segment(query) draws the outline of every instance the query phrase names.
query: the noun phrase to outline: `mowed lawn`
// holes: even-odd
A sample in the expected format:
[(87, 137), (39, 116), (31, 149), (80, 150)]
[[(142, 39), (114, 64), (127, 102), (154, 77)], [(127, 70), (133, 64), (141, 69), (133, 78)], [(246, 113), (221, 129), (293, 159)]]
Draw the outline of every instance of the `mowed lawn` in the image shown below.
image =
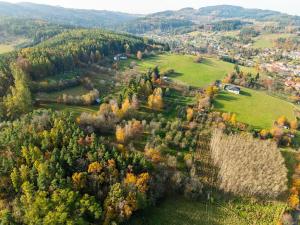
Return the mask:
[(285, 206), (285, 204), (277, 202), (271, 203), (259, 203), (246, 200), (240, 201), (233, 201), (221, 202), (217, 204), (205, 204), (201, 202), (197, 202), (180, 198), (169, 198), (161, 203), (159, 206), (144, 210), (133, 217), (126, 225), (248, 225), (252, 224), (261, 225), (268, 225), (277, 224), (280, 217), (281, 213)]
[[(169, 54), (165, 54), (163, 55), (159, 55), (153, 58), (145, 59), (141, 62), (139, 62), (139, 65), (143, 71), (147, 70), (147, 69), (158, 65), (161, 71), (164, 71), (168, 69), (174, 69), (175, 73), (170, 76), (171, 78), (189, 85), (197, 87), (204, 87), (212, 83), (217, 80), (222, 80), (228, 73), (233, 71), (234, 67), (234, 64), (228, 63), (217, 59), (212, 57), (205, 57), (202, 63), (194, 63), (194, 56), (183, 55)], [(254, 69), (251, 68), (241, 67), (241, 70), (248, 72), (254, 72)]]
[(241, 87), (242, 91), (240, 95), (236, 95), (225, 91), (220, 92), (216, 98), (214, 104), (215, 110), (236, 113), (238, 121), (246, 123), (255, 127), (256, 128), (270, 128), (275, 120), (279, 117), (283, 115), (290, 119), (295, 119), (294, 110), (296, 106), (288, 102), (275, 97), (273, 97), (262, 91), (258, 91)]

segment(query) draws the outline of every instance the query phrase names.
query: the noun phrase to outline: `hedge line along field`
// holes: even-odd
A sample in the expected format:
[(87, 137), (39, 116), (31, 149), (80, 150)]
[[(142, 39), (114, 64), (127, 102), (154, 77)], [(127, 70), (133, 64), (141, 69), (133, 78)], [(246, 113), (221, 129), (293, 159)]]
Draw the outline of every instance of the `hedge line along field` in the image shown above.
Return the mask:
[(217, 111), (236, 113), (238, 121), (246, 123), (255, 127), (256, 128), (270, 128), (273, 124), (275, 120), (284, 115), (291, 120), (295, 119), (294, 110), (296, 106), (286, 101), (269, 95), (263, 91), (258, 91), (242, 87), (241, 90), (242, 90), (240, 95), (236, 95), (225, 91), (219, 93), (214, 101), (214, 107)]
[[(217, 80), (221, 80), (228, 74), (226, 73), (232, 72), (234, 68), (234, 64), (222, 61), (213, 57), (205, 57), (201, 63), (194, 63), (194, 56), (184, 55), (168, 54), (164, 54), (142, 60), (141, 62), (138, 62), (138, 64), (143, 71), (148, 70), (147, 69), (158, 65), (161, 71), (164, 71), (170, 69), (174, 69), (175, 73), (170, 75), (170, 78), (185, 83), (185, 84), (197, 87), (204, 87), (212, 83)], [(255, 70), (253, 68), (241, 67), (241, 71), (255, 73)]]

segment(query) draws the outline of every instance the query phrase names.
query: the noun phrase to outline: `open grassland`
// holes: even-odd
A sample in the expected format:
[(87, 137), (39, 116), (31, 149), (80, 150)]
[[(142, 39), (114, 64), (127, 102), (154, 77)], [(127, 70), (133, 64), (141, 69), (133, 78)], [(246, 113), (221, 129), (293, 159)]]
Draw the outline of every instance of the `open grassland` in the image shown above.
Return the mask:
[(91, 113), (95, 113), (98, 111), (99, 107), (100, 106), (74, 106), (62, 104), (54, 103), (51, 103), (47, 104), (41, 104), (38, 108), (51, 109), (55, 111), (65, 111), (73, 113), (77, 116), (84, 112)]
[(271, 48), (275, 47), (274, 41), (279, 38), (284, 38), (295, 37), (295, 35), (291, 34), (264, 34), (262, 35), (261, 35), (256, 38), (253, 46), (256, 48)]
[(288, 102), (275, 97), (273, 97), (262, 91), (256, 91), (251, 89), (243, 88), (240, 95), (232, 94), (228, 92), (223, 91), (219, 93), (214, 102), (214, 106), (216, 110), (235, 113), (238, 121), (246, 123), (255, 127), (256, 128), (270, 128), (275, 120), (279, 117), (283, 115), (290, 119), (295, 119), (294, 110), (296, 106)]
[[(139, 64), (140, 68), (144, 71), (154, 66), (158, 65), (161, 71), (164, 71), (170, 69), (174, 69), (175, 73), (169, 76), (173, 79), (195, 87), (204, 87), (212, 83), (217, 80), (222, 80), (228, 73), (233, 71), (234, 65), (230, 63), (225, 62), (212, 57), (204, 57), (203, 62), (199, 63), (194, 63), (194, 56), (181, 55), (171, 54), (166, 54), (162, 55), (158, 55), (158, 56), (142, 60)], [(248, 72), (254, 72), (254, 69), (251, 68), (241, 67), (241, 70)]]
[(0, 44), (0, 54), (6, 53), (14, 50), (14, 46), (10, 44)]
[(48, 93), (38, 93), (36, 96), (36, 98), (44, 100), (47, 100), (56, 101), (58, 97), (63, 95), (64, 94), (75, 96), (80, 96), (85, 94), (88, 93), (88, 89), (87, 91), (83, 86), (76, 86), (78, 87), (74, 87), (66, 89), (59, 91), (52, 92)]
[(12, 40), (10, 42), (4, 43), (0, 43), (0, 54), (1, 54), (5, 53), (10, 52), (16, 49), (17, 46), (28, 42), (30, 41), (25, 38), (20, 38), (13, 40), (14, 39), (12, 36)]
[(169, 198), (157, 207), (147, 209), (133, 217), (133, 219), (126, 224), (131, 225), (208, 225), (247, 225), (251, 224), (262, 225), (272, 225), (277, 223), (284, 208), (285, 208), (285, 204), (278, 202), (267, 203), (263, 204), (248, 200), (222, 201), (218, 203), (208, 204), (182, 199), (184, 198)]

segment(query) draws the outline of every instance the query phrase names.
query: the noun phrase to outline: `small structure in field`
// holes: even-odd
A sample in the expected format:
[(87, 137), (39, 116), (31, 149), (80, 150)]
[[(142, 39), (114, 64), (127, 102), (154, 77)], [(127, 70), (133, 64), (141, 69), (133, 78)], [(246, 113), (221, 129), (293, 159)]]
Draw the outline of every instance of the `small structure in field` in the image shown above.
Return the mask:
[(224, 90), (225, 90), (232, 93), (239, 95), (241, 90), (239, 87), (232, 85), (228, 84), (224, 86)]
[(114, 56), (114, 61), (127, 60), (128, 58), (126, 54), (118, 54)]

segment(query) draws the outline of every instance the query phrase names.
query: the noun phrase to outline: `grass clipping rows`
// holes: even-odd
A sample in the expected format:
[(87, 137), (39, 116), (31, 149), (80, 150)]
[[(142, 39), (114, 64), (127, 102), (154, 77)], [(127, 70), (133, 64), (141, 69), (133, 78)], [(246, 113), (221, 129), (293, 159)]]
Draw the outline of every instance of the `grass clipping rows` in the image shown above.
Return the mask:
[(220, 188), (226, 192), (246, 196), (254, 196), (272, 199), (276, 198), (287, 191), (287, 170), (284, 163), (284, 159), (281, 154), (275, 142), (270, 141), (255, 139), (249, 134), (238, 134), (229, 136), (218, 130), (214, 130), (211, 142), (211, 151), (213, 163), (219, 168), (219, 175)]

